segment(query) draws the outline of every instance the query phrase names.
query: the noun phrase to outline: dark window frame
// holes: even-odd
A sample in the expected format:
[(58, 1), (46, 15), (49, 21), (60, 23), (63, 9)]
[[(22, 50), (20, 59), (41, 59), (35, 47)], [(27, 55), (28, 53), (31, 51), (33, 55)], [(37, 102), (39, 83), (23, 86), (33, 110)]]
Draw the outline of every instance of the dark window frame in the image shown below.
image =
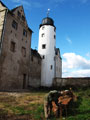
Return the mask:
[(42, 59), (45, 59), (45, 56), (43, 54)]
[(46, 49), (46, 44), (42, 44), (42, 49)]
[(56, 39), (56, 35), (54, 35), (54, 39)]
[(53, 65), (50, 65), (50, 69), (52, 70), (53, 69)]
[(18, 17), (21, 17), (21, 13), (18, 11), (17, 10)]
[(23, 75), (23, 87), (22, 85), (23, 89), (25, 89), (26, 85), (27, 75), (25, 72)]
[(12, 27), (17, 30), (18, 28), (18, 24), (14, 19), (12, 22)]
[(27, 37), (27, 32), (24, 28), (23, 31), (23, 35)]
[(13, 41), (11, 41), (10, 48), (11, 51), (14, 52), (15, 52), (16, 43)]
[(41, 37), (45, 37), (45, 33), (43, 33), (42, 32)]
[(25, 18), (23, 14), (22, 16), (22, 20), (25, 21)]
[(42, 29), (43, 31), (45, 28), (45, 26), (43, 26)]
[(25, 57), (26, 57), (26, 48), (24, 47), (21, 48), (22, 56)]

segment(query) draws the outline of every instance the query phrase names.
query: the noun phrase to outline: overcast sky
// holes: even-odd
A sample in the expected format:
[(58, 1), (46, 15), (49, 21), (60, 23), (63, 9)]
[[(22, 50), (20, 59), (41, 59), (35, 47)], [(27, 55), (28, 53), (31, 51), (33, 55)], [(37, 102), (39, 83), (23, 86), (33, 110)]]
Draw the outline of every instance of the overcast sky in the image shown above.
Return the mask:
[(39, 29), (39, 26), (43, 18), (46, 17), (48, 7), (50, 10), (50, 16), (54, 21), (56, 28), (56, 47), (60, 48), (62, 60), (63, 76), (64, 77), (90, 77), (90, 0), (2, 0), (6, 6), (10, 9), (11, 9), (17, 6), (22, 5), (24, 6), (25, 13), (27, 21), (29, 26), (34, 32), (32, 38), (32, 47), (33, 49), (38, 48)]

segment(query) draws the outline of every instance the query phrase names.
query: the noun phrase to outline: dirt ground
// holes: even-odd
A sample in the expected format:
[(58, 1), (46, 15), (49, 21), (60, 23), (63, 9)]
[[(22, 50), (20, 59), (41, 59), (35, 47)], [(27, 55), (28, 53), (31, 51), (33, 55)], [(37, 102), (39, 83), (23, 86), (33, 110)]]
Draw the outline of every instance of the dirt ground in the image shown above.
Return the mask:
[(35, 120), (35, 118), (33, 118), (35, 110), (36, 110), (39, 105), (43, 105), (43, 100), (45, 93), (33, 92), (0, 92), (0, 120)]

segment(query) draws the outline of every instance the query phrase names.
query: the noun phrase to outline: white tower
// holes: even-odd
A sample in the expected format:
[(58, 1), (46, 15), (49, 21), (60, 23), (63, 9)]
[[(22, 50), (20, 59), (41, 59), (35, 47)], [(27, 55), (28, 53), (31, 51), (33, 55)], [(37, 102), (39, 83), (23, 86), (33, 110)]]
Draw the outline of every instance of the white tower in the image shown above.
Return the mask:
[(40, 23), (39, 34), (39, 40), (38, 51), (39, 53), (42, 57), (41, 73), (41, 86), (45, 86), (48, 87), (52, 86), (53, 79), (55, 76), (55, 56), (56, 40), (56, 27), (54, 25), (54, 21), (49, 17), (47, 17), (43, 19), (41, 25)]

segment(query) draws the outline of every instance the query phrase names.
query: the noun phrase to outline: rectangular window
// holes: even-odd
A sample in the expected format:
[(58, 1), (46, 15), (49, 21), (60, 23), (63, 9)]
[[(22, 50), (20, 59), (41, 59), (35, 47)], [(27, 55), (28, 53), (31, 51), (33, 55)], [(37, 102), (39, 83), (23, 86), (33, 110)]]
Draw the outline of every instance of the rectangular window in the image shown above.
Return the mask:
[(11, 41), (10, 50), (13, 52), (15, 52), (15, 42)]
[(21, 13), (18, 11), (17, 13), (19, 17), (21, 17)]
[(22, 20), (25, 21), (25, 18), (22, 14)]
[(13, 19), (12, 26), (13, 28), (17, 30), (18, 26), (18, 23), (14, 20)]
[(45, 34), (43, 33), (42, 32), (41, 37), (45, 37)]
[(52, 64), (50, 67), (51, 71), (53, 68)]
[(56, 39), (56, 35), (54, 35), (54, 39)]
[(26, 48), (22, 47), (21, 52), (22, 50), (22, 56), (25, 57), (26, 57)]
[(42, 59), (45, 59), (45, 56), (43, 54)]
[(42, 49), (46, 49), (46, 44), (43, 44), (42, 47)]
[(23, 35), (27, 37), (27, 32), (24, 28), (23, 31)]

